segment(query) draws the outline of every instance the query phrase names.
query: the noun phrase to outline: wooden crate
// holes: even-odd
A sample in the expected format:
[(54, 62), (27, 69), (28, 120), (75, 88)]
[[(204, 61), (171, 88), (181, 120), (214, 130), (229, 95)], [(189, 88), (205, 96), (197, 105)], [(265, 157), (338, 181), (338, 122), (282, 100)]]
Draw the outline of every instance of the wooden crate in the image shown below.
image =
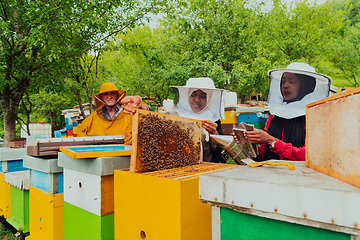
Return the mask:
[(307, 113), (306, 142), (306, 166), (351, 184), (360, 188), (360, 95), (360, 87), (352, 90), (326, 98), (308, 105), (306, 109)]
[[(142, 110), (138, 109), (133, 118), (132, 139), (132, 146), (130, 168), (130, 172), (145, 172), (142, 159), (143, 153), (143, 148), (139, 142), (139, 126), (142, 120), (145, 115), (149, 115), (156, 116), (162, 119), (167, 120), (172, 124), (175, 124), (180, 129), (189, 131), (188, 135), (191, 140), (191, 146), (185, 146), (180, 149), (183, 151), (188, 151), (192, 146), (195, 150), (199, 146), (200, 148), (201, 138), (201, 121), (162, 113), (150, 111)], [(168, 153), (173, 152), (177, 148), (175, 145), (177, 141), (174, 138), (174, 136), (166, 136), (165, 134), (158, 138), (162, 140), (157, 141), (158, 146), (160, 147), (163, 153)], [(201, 158), (200, 151), (192, 151), (193, 154), (195, 154), (196, 164), (200, 163)], [(156, 129), (155, 131), (151, 131), (151, 134), (162, 134), (162, 130)]]
[(34, 139), (29, 141), (27, 149), (27, 155), (34, 156), (48, 156), (57, 155), (60, 150), (59, 149), (60, 146), (66, 146), (87, 145), (91, 145), (114, 144), (124, 144), (124, 137), (119, 135), (120, 136), (103, 136), (83, 137), (61, 138), (56, 138)]
[(238, 167), (237, 165), (210, 163), (202, 163), (200, 164), (179, 168), (143, 173), (135, 173), (127, 171), (115, 170), (115, 180), (114, 184), (115, 192), (115, 239), (120, 240), (136, 240), (140, 239), (157, 240), (192, 240), (196, 239), (207, 240), (211, 240), (211, 206), (200, 201), (199, 196), (199, 175)]
[(30, 186), (29, 192), (30, 196), (29, 201), (29, 223), (30, 235), (31, 239), (42, 240), (62, 240), (64, 235), (64, 215), (63, 211), (64, 205), (64, 193), (52, 194), (32, 186)]

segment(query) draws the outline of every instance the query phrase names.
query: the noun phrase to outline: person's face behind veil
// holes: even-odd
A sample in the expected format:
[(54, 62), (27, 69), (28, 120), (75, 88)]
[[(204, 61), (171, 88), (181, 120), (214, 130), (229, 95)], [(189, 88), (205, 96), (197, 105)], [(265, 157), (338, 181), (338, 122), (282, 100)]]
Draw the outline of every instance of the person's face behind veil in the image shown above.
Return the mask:
[(207, 103), (206, 94), (204, 91), (200, 90), (195, 90), (197, 91), (193, 91), (189, 97), (189, 104), (193, 112), (197, 113), (204, 109)]
[(285, 72), (282, 77), (281, 82), (281, 92), (283, 96), (285, 102), (287, 102), (295, 100), (299, 94), (301, 86), (301, 82), (299, 78), (297, 77), (295, 73), (293, 73)]

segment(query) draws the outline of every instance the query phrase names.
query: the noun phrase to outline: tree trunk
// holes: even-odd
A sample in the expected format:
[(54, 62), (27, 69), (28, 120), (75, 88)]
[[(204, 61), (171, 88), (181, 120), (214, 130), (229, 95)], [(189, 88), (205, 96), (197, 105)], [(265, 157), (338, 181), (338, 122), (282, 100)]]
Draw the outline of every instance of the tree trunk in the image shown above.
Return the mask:
[(4, 129), (4, 134), (5, 132), (4, 141), (5, 146), (8, 146), (8, 144), (10, 141), (14, 141), (16, 137), (16, 133), (15, 128), (16, 124), (17, 112), (18, 112), (16, 107), (16, 109), (11, 109), (10, 106), (7, 110), (3, 108)]
[(86, 116), (84, 112), (81, 98), (80, 94), (80, 90), (76, 90), (76, 95), (78, 100), (79, 106), (80, 112), (81, 110), (81, 114), (85, 120)]
[(51, 137), (54, 138), (55, 137), (54, 130), (54, 115), (56, 115), (52, 112), (50, 112), (50, 116), (51, 130)]

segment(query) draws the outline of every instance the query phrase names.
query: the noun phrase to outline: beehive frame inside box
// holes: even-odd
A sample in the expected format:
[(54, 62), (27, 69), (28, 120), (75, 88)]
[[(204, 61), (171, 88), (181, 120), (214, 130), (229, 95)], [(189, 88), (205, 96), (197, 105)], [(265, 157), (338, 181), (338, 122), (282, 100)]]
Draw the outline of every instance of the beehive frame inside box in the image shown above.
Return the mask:
[(111, 144), (107, 145), (88, 145), (78, 146), (60, 147), (60, 151), (71, 157), (75, 159), (78, 158), (89, 158), (106, 157), (125, 156), (129, 156), (131, 153), (131, 146), (127, 145), (119, 144)]
[[(140, 129), (141, 124), (143, 124), (144, 119), (155, 119), (154, 124), (158, 124), (155, 130), (149, 129), (147, 126), (150, 141), (156, 141), (152, 143), (145, 143), (152, 148), (150, 152), (155, 154), (151, 157), (155, 162), (162, 161), (161, 165), (164, 166), (168, 165), (172, 155), (182, 151), (186, 153), (192, 154), (192, 164), (199, 164), (201, 160), (200, 150), (201, 142), (201, 121), (168, 114), (150, 111), (142, 110), (139, 109), (134, 115), (132, 129), (132, 147), (130, 167), (130, 172), (136, 172), (140, 173), (149, 171), (144, 168), (143, 156), (145, 147), (143, 146), (141, 142), (143, 138), (138, 134), (143, 134), (143, 129)], [(186, 140), (183, 139), (180, 141), (177, 135), (178, 133), (186, 135)], [(156, 147), (164, 152), (160, 157), (155, 152)], [(150, 128), (154, 127), (153, 123), (149, 125)], [(179, 161), (184, 158), (178, 157)], [(186, 142), (184, 144), (179, 142)]]
[(306, 136), (306, 166), (351, 184), (360, 188), (360, 95), (360, 87), (355, 89), (329, 97), (307, 105), (306, 112), (307, 117)]

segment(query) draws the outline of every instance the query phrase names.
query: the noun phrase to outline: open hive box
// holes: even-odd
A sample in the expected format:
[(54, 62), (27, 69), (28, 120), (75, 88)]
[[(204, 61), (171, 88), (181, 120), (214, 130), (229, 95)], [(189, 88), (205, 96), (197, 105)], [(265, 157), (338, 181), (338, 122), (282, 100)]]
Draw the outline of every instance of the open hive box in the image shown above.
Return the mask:
[(133, 128), (133, 138), (130, 171), (115, 170), (114, 188), (115, 192), (115, 239), (152, 239), (156, 240), (167, 239), (211, 239), (211, 206), (199, 200), (199, 176), (208, 173), (238, 167), (238, 165), (231, 165), (201, 162), (201, 121), (155, 112), (140, 110), (134, 115)]
[(360, 87), (352, 90), (323, 99), (307, 105), (306, 148), (306, 166), (358, 187), (360, 187)]

